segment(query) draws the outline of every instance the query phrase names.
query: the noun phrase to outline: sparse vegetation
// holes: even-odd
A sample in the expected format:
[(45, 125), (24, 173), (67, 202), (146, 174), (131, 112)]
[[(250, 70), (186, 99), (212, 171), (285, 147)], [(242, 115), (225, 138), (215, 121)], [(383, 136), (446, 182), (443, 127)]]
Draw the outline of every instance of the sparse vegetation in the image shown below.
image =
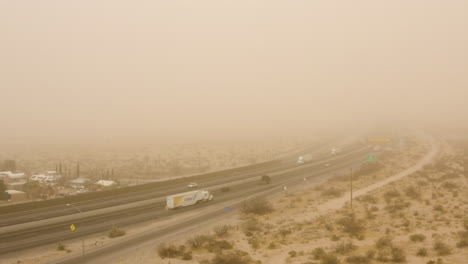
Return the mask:
[(311, 253), (313, 257), (315, 260), (319, 260), (323, 258), (326, 254), (326, 251), (322, 248), (321, 247), (313, 249)]
[(161, 258), (173, 258), (180, 257), (184, 256), (185, 252), (185, 246), (182, 245), (178, 247), (174, 245), (169, 245), (163, 244), (158, 247), (158, 253)]
[(211, 262), (211, 264), (249, 264), (253, 263), (253, 261), (249, 254), (246, 252), (238, 250), (232, 250), (234, 251), (222, 252), (216, 254), (213, 258)]
[(350, 256), (346, 258), (346, 262), (354, 264), (366, 264), (370, 263), (371, 260), (368, 257), (360, 255), (353, 255), (355, 256)]
[(214, 232), (216, 236), (220, 237), (224, 237), (229, 235), (229, 231), (233, 228), (231, 226), (227, 225), (222, 225), (214, 228)]
[(346, 254), (351, 252), (357, 249), (357, 246), (354, 245), (351, 240), (347, 240), (349, 241), (342, 241), (337, 243), (334, 247), (334, 252), (338, 253), (339, 254)]
[(213, 236), (207, 235), (195, 235), (195, 236), (187, 240), (187, 244), (192, 248), (194, 249), (198, 249), (202, 247), (206, 243), (210, 243), (208, 242), (214, 240)]
[(450, 246), (440, 240), (436, 240), (434, 243), (433, 248), (436, 252), (438, 256), (443, 256), (451, 254), (451, 250)]
[(248, 219), (242, 223), (241, 227), (246, 235), (249, 236), (248, 234), (249, 232), (251, 236), (253, 232), (259, 232), (263, 230), (262, 223), (256, 218), (250, 218)]
[(321, 262), (319, 263), (324, 264), (339, 264), (340, 262), (339, 258), (334, 254), (332, 253), (326, 253), (320, 260)]
[(232, 244), (229, 242), (225, 240), (211, 240), (205, 245), (206, 249), (210, 252), (220, 252), (224, 250), (231, 249), (233, 248)]
[(334, 187), (330, 187), (330, 188), (325, 189), (322, 191), (322, 195), (324, 196), (333, 197), (340, 197), (342, 193), (342, 190), (339, 189)]
[(272, 205), (270, 202), (263, 198), (254, 198), (246, 201), (242, 204), (241, 211), (246, 214), (253, 214), (262, 215), (270, 213), (274, 210)]
[(363, 202), (365, 202), (374, 204), (378, 203), (378, 198), (372, 195), (368, 195), (370, 194), (366, 195), (359, 199)]
[(344, 217), (337, 220), (337, 224), (339, 224), (342, 228), (344, 232), (348, 233), (352, 236), (357, 236), (363, 233), (365, 229), (365, 225), (363, 220), (362, 219), (358, 219), (354, 213), (349, 214), (349, 215)]
[(445, 212), (444, 207), (442, 205), (438, 204), (439, 205), (434, 205), (433, 208), (434, 211), (443, 212)]
[(394, 190), (389, 190), (384, 193), (383, 196), (386, 202), (388, 203), (393, 199), (401, 196), (400, 192), (396, 191), (398, 190), (392, 189)]
[(425, 248), (419, 248), (416, 254), (418, 256), (424, 257), (428, 255), (428, 250)]
[(66, 250), (66, 246), (61, 242), (60, 241), (57, 245), (57, 250), (60, 251), (65, 251)]
[(412, 185), (405, 188), (405, 195), (412, 199), (419, 199), (421, 197), (421, 193), (417, 188)]
[(126, 231), (122, 229), (116, 228), (118, 227), (114, 227), (109, 231), (108, 236), (109, 238), (113, 238), (123, 236), (126, 234)]
[(414, 234), (410, 236), (410, 240), (414, 242), (420, 242), (425, 241), (426, 237), (424, 234)]

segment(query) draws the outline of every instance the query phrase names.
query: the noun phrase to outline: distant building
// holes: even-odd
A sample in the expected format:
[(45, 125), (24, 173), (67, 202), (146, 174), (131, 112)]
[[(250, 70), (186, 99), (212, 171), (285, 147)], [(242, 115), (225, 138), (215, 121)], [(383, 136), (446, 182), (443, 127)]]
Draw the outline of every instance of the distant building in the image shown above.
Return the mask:
[(86, 183), (90, 181), (89, 179), (85, 178), (76, 178), (76, 179), (68, 181), (68, 185), (73, 188), (83, 188)]
[(7, 187), (12, 190), (24, 191), (23, 190), (23, 186), (28, 182), (24, 181), (19, 181), (15, 182), (11, 182), (7, 184)]
[(26, 177), (24, 173), (14, 173), (10, 171), (3, 171), (5, 172), (0, 172), (0, 178), (8, 178), (12, 180), (14, 180), (21, 179)]
[(10, 201), (14, 201), (14, 202), (18, 201), (22, 201), (27, 200), (27, 194), (24, 192), (16, 190), (6, 190), (7, 193), (10, 194)]
[(62, 177), (61, 175), (57, 175), (53, 173), (50, 173), (50, 171), (45, 174), (41, 174), (33, 175), (29, 178), (31, 181), (35, 181), (39, 182), (48, 183), (54, 182), (61, 178)]
[(116, 185), (116, 182), (115, 181), (105, 180), (100, 180), (96, 182), (96, 186), (97, 185), (104, 187), (111, 187)]

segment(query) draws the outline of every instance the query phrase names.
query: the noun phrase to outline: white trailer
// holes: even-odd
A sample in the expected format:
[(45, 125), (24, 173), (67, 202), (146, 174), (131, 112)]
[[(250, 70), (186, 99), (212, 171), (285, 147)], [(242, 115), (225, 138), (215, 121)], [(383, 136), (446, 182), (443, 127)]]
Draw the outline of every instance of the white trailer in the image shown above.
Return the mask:
[(196, 190), (188, 192), (173, 195), (167, 196), (166, 201), (166, 208), (169, 209), (174, 209), (179, 207), (183, 207), (193, 205), (199, 202), (201, 202), (208, 201), (213, 199), (213, 197), (208, 191), (202, 190)]

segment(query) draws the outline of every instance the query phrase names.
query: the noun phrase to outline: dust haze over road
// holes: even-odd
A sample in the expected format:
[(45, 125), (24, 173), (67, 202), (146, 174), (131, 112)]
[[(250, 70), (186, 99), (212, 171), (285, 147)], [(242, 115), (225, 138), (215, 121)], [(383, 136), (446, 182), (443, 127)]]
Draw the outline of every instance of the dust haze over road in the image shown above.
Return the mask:
[(1, 1), (0, 6), (0, 32), (2, 39), (0, 70), (2, 139), (0, 143), (74, 143), (107, 142), (112, 144), (127, 142), (191, 142), (203, 140), (231, 140), (302, 136), (314, 131), (340, 131), (382, 125), (424, 125), (459, 126), (468, 111), (465, 101), (468, 94), (468, 36), (465, 32), (468, 25), (468, 3), (462, 0), (446, 1), (363, 1), (350, 3), (333, 1), (257, 1), (253, 2), (211, 1), (198, 2), (182, 1), (142, 1), (137, 4), (129, 1), (92, 1), (68, 2), (46, 1)]

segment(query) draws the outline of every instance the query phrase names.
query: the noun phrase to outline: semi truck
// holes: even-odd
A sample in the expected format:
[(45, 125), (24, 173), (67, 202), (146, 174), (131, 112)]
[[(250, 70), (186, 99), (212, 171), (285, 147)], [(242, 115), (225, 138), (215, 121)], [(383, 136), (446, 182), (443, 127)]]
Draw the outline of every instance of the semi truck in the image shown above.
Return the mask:
[(303, 156), (300, 156), (297, 161), (297, 164), (304, 164), (308, 162), (312, 161), (313, 158), (311, 154), (307, 154)]
[(172, 209), (193, 205), (200, 202), (209, 201), (213, 199), (213, 195), (210, 194), (209, 191), (203, 190), (193, 190), (195, 191), (186, 192), (178, 194), (172, 195), (166, 197), (166, 208), (168, 209)]

